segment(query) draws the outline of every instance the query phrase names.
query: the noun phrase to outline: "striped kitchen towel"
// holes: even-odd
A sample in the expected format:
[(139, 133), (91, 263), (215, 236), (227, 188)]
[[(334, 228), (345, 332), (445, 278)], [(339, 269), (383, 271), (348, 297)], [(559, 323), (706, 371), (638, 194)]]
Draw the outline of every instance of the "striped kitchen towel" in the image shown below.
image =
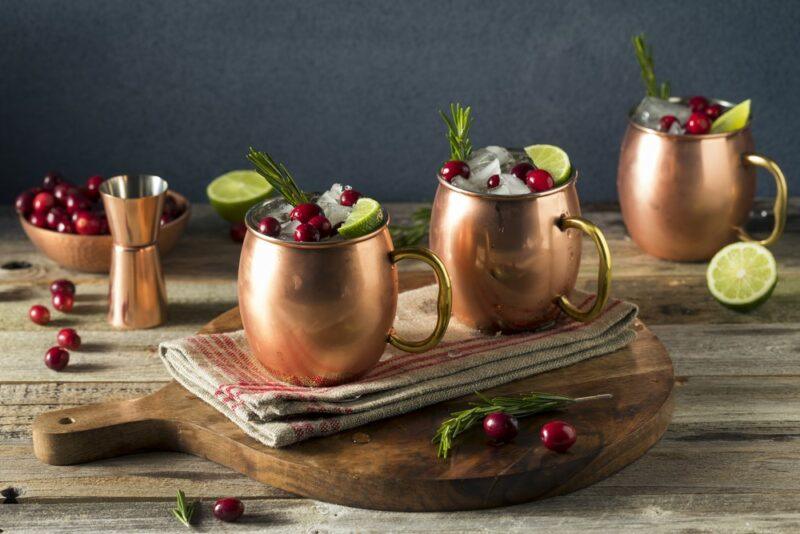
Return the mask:
[[(470, 329), (453, 318), (444, 339), (437, 347), (420, 354), (405, 353), (388, 345), (379, 363), (358, 381), (330, 387), (304, 387), (281, 382), (266, 371), (250, 351), (243, 331), (221, 334), (199, 335), (160, 344), (160, 354), (171, 375), (187, 389), (223, 413), (249, 435), (268, 446), (281, 447), (313, 437), (327, 435), (529, 376), (565, 366), (624, 347), (636, 337), (631, 326), (637, 314), (636, 305), (612, 298), (601, 316), (589, 323), (576, 322), (563, 315), (549, 328), (540, 331), (508, 335), (487, 335)], [(436, 320), (436, 285), (400, 293), (395, 329), (406, 338), (423, 338)], [(587, 306), (594, 296), (575, 291), (570, 298)]]

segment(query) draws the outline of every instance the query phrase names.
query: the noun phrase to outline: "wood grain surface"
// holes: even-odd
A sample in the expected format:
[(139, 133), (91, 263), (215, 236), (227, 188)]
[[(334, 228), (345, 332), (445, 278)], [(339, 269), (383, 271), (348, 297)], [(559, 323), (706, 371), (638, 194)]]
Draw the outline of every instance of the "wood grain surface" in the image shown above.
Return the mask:
[[(129, 338), (107, 330), (103, 317), (107, 281), (103, 276), (76, 274), (62, 270), (38, 254), (23, 235), (10, 208), (0, 212), (0, 267), (12, 261), (29, 263), (27, 269), (0, 269), (0, 458), (0, 489), (15, 489), (19, 505), (0, 505), (0, 528), (13, 532), (187, 532), (169, 513), (178, 487), (204, 504), (195, 526), (196, 531), (277, 532), (349, 532), (490, 531), (525, 532), (558, 528), (559, 532), (603, 531), (796, 532), (800, 529), (800, 312), (800, 199), (791, 200), (786, 233), (774, 249), (781, 277), (773, 299), (757, 310), (744, 316), (718, 306), (703, 287), (705, 264), (663, 262), (640, 253), (627, 237), (616, 205), (584, 207), (584, 214), (597, 223), (607, 235), (614, 258), (614, 295), (635, 300), (642, 308), (641, 318), (668, 348), (676, 369), (675, 412), (664, 438), (636, 462), (607, 479), (570, 495), (506, 508), (456, 513), (401, 513), (360, 510), (303, 499), (268, 486), (209, 461), (189, 455), (171, 452), (138, 454), (72, 467), (45, 466), (32, 455), (31, 426), (34, 416), (53, 409), (137, 397), (157, 390), (170, 380), (154, 352), (158, 342), (194, 332), (211, 318), (236, 305), (235, 280), (238, 246), (228, 240), (226, 225), (205, 206), (197, 206), (185, 237), (164, 261), (172, 320), (163, 328)], [(48, 282), (65, 275), (80, 285), (73, 315), (54, 314), (55, 323), (78, 327), (88, 350), (72, 353), (71, 372), (55, 373), (42, 365), (43, 352), (54, 343), (56, 328), (32, 325), (25, 314), (30, 305), (49, 301)], [(242, 523), (222, 525), (209, 514), (214, 499), (229, 494), (244, 499), (247, 511)], [(586, 242), (579, 284), (592, 287), (597, 264), (590, 244)], [(394, 221), (404, 220), (416, 205), (389, 205)], [(769, 219), (756, 223), (763, 233), (770, 225)], [(114, 343), (115, 351), (104, 350), (105, 343)]]

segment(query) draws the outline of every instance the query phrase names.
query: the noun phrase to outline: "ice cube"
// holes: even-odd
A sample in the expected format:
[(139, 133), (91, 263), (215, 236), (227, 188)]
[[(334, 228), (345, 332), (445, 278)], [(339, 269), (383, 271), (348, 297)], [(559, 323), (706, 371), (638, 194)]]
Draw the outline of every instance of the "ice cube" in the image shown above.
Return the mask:
[(333, 226), (345, 220), (352, 210), (352, 207), (342, 206), (339, 201), (342, 192), (349, 187), (336, 183), (328, 190), (317, 199), (317, 203)]
[(674, 121), (671, 125), (668, 131), (669, 134), (676, 135), (681, 135), (685, 133), (684, 129), (681, 125), (679, 121)]
[(527, 194), (531, 192), (525, 183), (514, 175), (512, 174), (503, 174), (500, 176), (501, 186), (506, 186), (509, 195), (516, 195)]
[(293, 221), (289, 221), (281, 225), (280, 239), (292, 241), (294, 240), (294, 233), (295, 229), (299, 226), (300, 222), (295, 220)]
[(491, 189), (487, 189), (488, 194), (501, 195), (511, 195), (510, 191), (507, 185), (501, 181), (501, 183), (496, 187)]
[(497, 146), (488, 146), (484, 149), (494, 154), (497, 158), (501, 166), (511, 161), (512, 157), (509, 151), (503, 147)]
[(686, 105), (661, 99), (656, 97), (646, 96), (637, 107), (634, 113), (634, 120), (638, 123), (649, 128), (658, 129), (660, 119), (666, 115), (672, 115), (676, 117), (680, 123), (685, 123), (691, 114), (691, 109)]
[(467, 180), (460, 176), (456, 176), (452, 181), (451, 184), (456, 187), (467, 191), (476, 192), (481, 192), (481, 189), (477, 182), (475, 182), (472, 180)]
[(474, 151), (472, 156), (467, 163), (470, 168), (470, 180), (474, 182), (477, 187), (480, 182), (485, 183), (488, 178), (495, 174), (500, 174), (501, 170), (501, 165), (498, 156), (493, 152), (487, 149), (482, 148)]

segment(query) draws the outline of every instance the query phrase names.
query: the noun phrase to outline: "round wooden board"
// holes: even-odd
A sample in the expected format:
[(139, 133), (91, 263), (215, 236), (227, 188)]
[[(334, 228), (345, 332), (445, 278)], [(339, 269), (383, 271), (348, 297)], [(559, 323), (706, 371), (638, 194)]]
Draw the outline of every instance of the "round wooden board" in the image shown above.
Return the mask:
[[(507, 395), (542, 391), (577, 396), (611, 393), (614, 399), (576, 405), (561, 413), (549, 413), (520, 420), (520, 434), (513, 442), (499, 447), (488, 445), (480, 430), (466, 433), (446, 461), (439, 460), (430, 441), (439, 423), (451, 412), (463, 408), (470, 398), (463, 397), (327, 437), (314, 439), (281, 449), (268, 448), (246, 435), (220, 413), (174, 382), (147, 397), (50, 412), (38, 416), (33, 424), (34, 451), (41, 461), (62, 466), (148, 450), (181, 451), (210, 459), (260, 481), (314, 499), (363, 508), (405, 511), (432, 511), (478, 509), (519, 503), (571, 492), (601, 480), (639, 458), (663, 436), (672, 415), (673, 366), (664, 346), (643, 323), (636, 321), (637, 340), (622, 350), (485, 391), (487, 395)], [(552, 452), (542, 446), (537, 433), (542, 423), (555, 418), (567, 419), (578, 429), (578, 440), (566, 455)], [(242, 328), (237, 308), (211, 321), (201, 332), (223, 332)], [(428, 276), (410, 275), (400, 280), (406, 290), (426, 283)], [(369, 443), (355, 443), (354, 434), (368, 434)]]

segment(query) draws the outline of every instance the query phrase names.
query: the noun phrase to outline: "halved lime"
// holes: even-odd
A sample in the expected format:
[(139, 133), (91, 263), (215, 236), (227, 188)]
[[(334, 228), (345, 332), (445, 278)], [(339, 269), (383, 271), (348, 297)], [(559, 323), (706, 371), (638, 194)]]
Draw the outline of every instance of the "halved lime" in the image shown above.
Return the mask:
[(571, 174), (571, 164), (568, 156), (565, 151), (558, 147), (552, 145), (538, 144), (525, 147), (525, 152), (531, 159), (536, 167), (545, 170), (550, 173), (556, 185), (560, 185), (568, 180)]
[(712, 124), (710, 133), (721, 133), (739, 130), (745, 127), (748, 121), (750, 114), (751, 100), (748, 99), (735, 106), (718, 117)]
[(211, 205), (220, 216), (231, 222), (240, 222), (244, 220), (245, 214), (250, 207), (269, 196), (273, 190), (272, 186), (257, 172), (249, 170), (235, 170), (222, 175), (213, 180), (207, 187), (206, 192)]
[(342, 237), (349, 239), (365, 235), (379, 228), (383, 222), (384, 217), (382, 208), (378, 202), (370, 198), (360, 198), (356, 203), (353, 209), (338, 231)]
[(769, 298), (777, 283), (777, 266), (773, 255), (768, 249), (756, 243), (741, 242), (729, 245), (720, 250), (712, 259), (708, 267), (706, 275), (709, 290), (716, 300), (722, 304), (738, 311), (748, 311), (757, 307)]

